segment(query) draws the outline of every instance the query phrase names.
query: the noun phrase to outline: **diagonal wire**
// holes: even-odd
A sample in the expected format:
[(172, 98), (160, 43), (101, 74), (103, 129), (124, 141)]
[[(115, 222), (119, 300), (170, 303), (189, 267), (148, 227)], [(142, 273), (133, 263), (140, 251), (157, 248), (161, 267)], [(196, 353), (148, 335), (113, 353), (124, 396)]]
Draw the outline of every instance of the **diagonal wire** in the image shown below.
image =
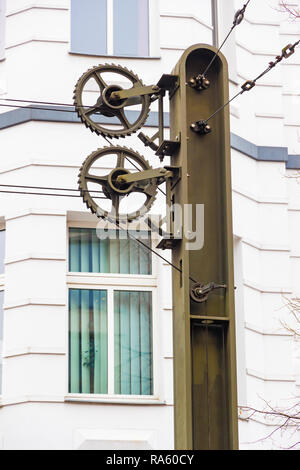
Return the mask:
[[(0, 193), (14, 194), (31, 195), (46, 196), (65, 197), (80, 198), (83, 196), (75, 194), (64, 194), (50, 193), (46, 193), (22, 191), (4, 190), (0, 190)], [(94, 199), (105, 199), (107, 198), (103, 197), (95, 196)]]
[(296, 47), (300, 45), (300, 39), (293, 44), (290, 44), (283, 49), (281, 55), (277, 56), (274, 62), (270, 62), (268, 67), (253, 80), (246, 81), (242, 86), (240, 91), (233, 97), (223, 105), (219, 108), (210, 116), (203, 122), (207, 123), (210, 120), (227, 106), (240, 95), (247, 91), (250, 91), (255, 86), (257, 81), (268, 73), (279, 63), (285, 58), (286, 59), (293, 54)]
[(1, 107), (18, 108), (30, 110), (32, 109), (36, 110), (49, 111), (54, 111), (68, 113), (76, 113), (75, 109), (73, 110), (66, 109), (68, 110), (66, 110), (52, 107), (52, 108), (43, 107), (33, 106), (17, 105), (7, 104), (3, 104), (1, 103), (0, 105)]
[(247, 7), (251, 0), (248, 0), (246, 4), (244, 4), (243, 8), (237, 11), (234, 17), (233, 25), (222, 43), (217, 51), (214, 55), (210, 62), (201, 76), (205, 76), (208, 71), (211, 67), (222, 48), (225, 44), (233, 31), (236, 27), (237, 26), (243, 21), (245, 12)]
[[(24, 189), (30, 189), (45, 190), (64, 191), (79, 192), (79, 190), (80, 189), (64, 188), (50, 187), (36, 186), (20, 185), (4, 184), (0, 184), (0, 187), (6, 187)], [(103, 194), (103, 191), (92, 190), (91, 192), (101, 194)], [(87, 190), (81, 189), (80, 191), (85, 192), (89, 192), (89, 190)]]
[[(111, 223), (114, 223), (114, 225), (122, 230), (127, 233), (128, 237), (136, 242), (140, 244), (157, 256), (169, 265), (178, 272), (182, 274), (183, 274), (183, 270), (171, 262), (156, 251), (143, 242), (139, 239), (135, 237), (131, 234), (130, 233), (128, 229), (121, 226), (120, 221), (118, 223), (112, 220), (108, 217), (105, 218)], [(189, 276), (189, 280), (190, 280), (194, 283), (199, 283), (193, 277)]]

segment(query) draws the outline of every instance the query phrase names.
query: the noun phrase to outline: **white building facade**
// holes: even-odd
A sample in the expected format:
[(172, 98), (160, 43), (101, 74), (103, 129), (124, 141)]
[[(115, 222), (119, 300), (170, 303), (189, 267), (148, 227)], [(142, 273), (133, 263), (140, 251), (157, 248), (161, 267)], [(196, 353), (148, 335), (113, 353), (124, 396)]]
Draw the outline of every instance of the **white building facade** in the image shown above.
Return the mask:
[[(97, 218), (90, 213), (76, 190), (79, 170), (86, 157), (95, 150), (108, 145), (103, 138), (92, 133), (81, 123), (72, 107), (74, 85), (85, 71), (98, 64), (115, 63), (134, 71), (145, 84), (156, 84), (163, 73), (170, 73), (186, 48), (195, 43), (220, 44), (231, 27), (234, 13), (245, 2), (229, 0), (125, 0), (0, 0), (0, 346), (0, 449), (174, 449), (171, 266), (153, 253), (120, 240), (103, 245), (96, 237)], [(290, 321), (286, 298), (300, 296), (300, 188), (297, 173), (300, 169), (300, 48), (262, 79), (253, 90), (233, 102), (230, 109), (231, 120), (233, 225), (235, 264), (238, 404), (262, 410), (268, 401), (275, 407), (286, 407), (300, 392), (300, 352), (293, 334), (282, 326)], [(229, 62), (231, 96), (237, 93), (241, 84), (262, 72), (286, 44), (300, 40), (300, 22), (292, 22), (278, 10), (278, 0), (251, 0), (244, 21), (232, 34), (223, 51)], [(274, 423), (238, 410), (240, 449), (253, 449), (287, 447), (300, 440), (294, 433), (263, 440), (274, 428)], [(160, 166), (159, 160), (134, 134), (117, 143), (135, 149), (155, 166)], [(158, 111), (154, 106), (143, 130), (147, 135), (155, 134)], [(161, 194), (152, 210), (158, 214), (165, 203)], [(121, 335), (124, 318), (131, 338)], [(140, 353), (138, 361), (133, 352), (137, 347)], [(290, 5), (295, 8), (300, 6), (295, 0)], [(128, 358), (120, 358), (126, 349)]]

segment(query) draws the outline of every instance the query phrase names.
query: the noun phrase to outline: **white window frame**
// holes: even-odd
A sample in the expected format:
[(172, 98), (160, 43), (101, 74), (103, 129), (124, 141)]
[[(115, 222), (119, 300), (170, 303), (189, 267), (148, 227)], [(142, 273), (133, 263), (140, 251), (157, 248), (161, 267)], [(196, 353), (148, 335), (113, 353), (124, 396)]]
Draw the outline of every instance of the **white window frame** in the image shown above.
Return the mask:
[[(96, 228), (96, 224), (91, 222), (69, 222), (67, 225), (67, 285), (66, 302), (68, 314), (66, 316), (66, 344), (68, 345), (66, 357), (66, 388), (65, 401), (84, 401), (93, 402), (154, 404), (163, 404), (160, 398), (161, 394), (160, 388), (160, 349), (158, 312), (157, 271), (157, 259), (152, 255), (152, 275), (92, 273), (77, 273), (69, 272), (69, 228)], [(69, 392), (69, 289), (102, 290), (107, 292), (108, 336), (108, 394), (75, 394)], [(119, 395), (113, 393), (114, 383), (114, 310), (113, 301), (114, 291), (152, 292), (152, 339), (153, 395)]]

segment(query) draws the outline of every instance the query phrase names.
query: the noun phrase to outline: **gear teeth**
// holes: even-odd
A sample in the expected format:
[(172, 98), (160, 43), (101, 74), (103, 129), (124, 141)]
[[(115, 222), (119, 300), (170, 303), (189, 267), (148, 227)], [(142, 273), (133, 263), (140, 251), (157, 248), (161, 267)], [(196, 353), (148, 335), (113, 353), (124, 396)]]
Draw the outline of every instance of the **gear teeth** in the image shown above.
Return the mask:
[(127, 68), (120, 65), (105, 63), (104, 65), (100, 64), (87, 70), (87, 72), (83, 73), (77, 82), (74, 89), (73, 96), (73, 100), (76, 112), (82, 123), (93, 132), (104, 137), (115, 138), (129, 136), (133, 133), (137, 132), (143, 125), (146, 121), (149, 115), (150, 109), (150, 98), (145, 95), (142, 110), (136, 124), (128, 129), (119, 130), (112, 132), (86, 117), (82, 111), (80, 103), (82, 90), (84, 85), (82, 85), (83, 81), (86, 83), (88, 75), (92, 75), (95, 71), (103, 68), (114, 72), (139, 82), (143, 86), (143, 81), (132, 71)]
[[(105, 210), (101, 211), (107, 215), (103, 216), (98, 215), (98, 210), (99, 206), (93, 199), (88, 190), (85, 178), (86, 173), (87, 173), (92, 165), (101, 157), (114, 152), (121, 151), (130, 158), (130, 157), (144, 169), (146, 170), (152, 168), (147, 160), (141, 155), (133, 150), (133, 149), (121, 146), (105, 146), (104, 148), (99, 148), (88, 156), (83, 163), (79, 171), (78, 178), (78, 184), (81, 196), (88, 209), (99, 218), (107, 218), (109, 214)], [(156, 192), (153, 196), (147, 195), (146, 206), (148, 212), (156, 199)], [(143, 216), (145, 212), (136, 211), (139, 215), (127, 214), (128, 219), (132, 220), (137, 219)]]

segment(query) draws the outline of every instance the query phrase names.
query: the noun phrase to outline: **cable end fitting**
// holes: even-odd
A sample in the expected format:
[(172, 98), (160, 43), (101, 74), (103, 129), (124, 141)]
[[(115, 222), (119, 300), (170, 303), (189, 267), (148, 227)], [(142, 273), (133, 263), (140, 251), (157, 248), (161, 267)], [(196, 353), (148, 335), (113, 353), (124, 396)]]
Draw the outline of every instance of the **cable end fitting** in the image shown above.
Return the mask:
[(199, 76), (194, 76), (189, 80), (187, 84), (192, 88), (193, 88), (199, 91), (205, 90), (209, 88), (210, 86), (210, 81), (203, 75), (197, 75)]

